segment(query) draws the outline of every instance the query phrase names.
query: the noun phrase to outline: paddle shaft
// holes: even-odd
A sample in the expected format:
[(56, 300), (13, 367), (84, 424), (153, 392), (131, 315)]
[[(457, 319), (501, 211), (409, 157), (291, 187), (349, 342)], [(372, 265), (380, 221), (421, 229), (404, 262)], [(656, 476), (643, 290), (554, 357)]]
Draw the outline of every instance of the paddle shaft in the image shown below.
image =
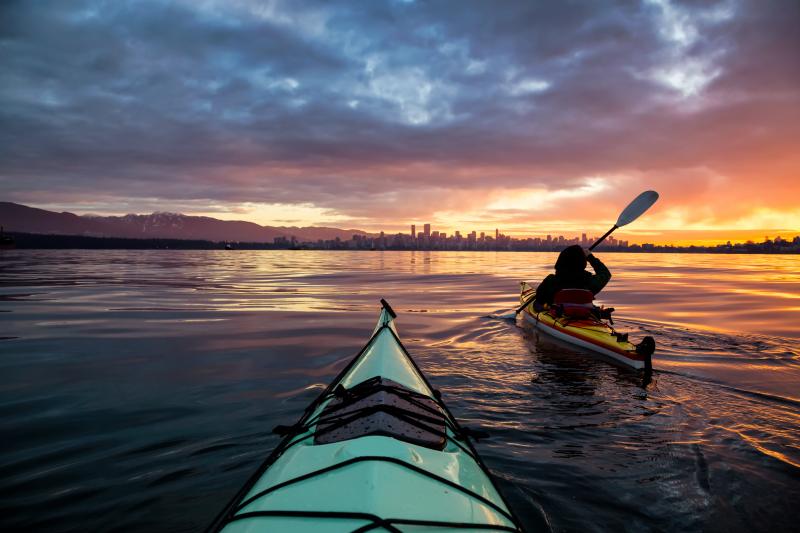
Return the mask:
[(591, 251), (604, 241), (610, 234), (620, 227), (616, 224), (610, 229), (593, 244), (587, 249)]

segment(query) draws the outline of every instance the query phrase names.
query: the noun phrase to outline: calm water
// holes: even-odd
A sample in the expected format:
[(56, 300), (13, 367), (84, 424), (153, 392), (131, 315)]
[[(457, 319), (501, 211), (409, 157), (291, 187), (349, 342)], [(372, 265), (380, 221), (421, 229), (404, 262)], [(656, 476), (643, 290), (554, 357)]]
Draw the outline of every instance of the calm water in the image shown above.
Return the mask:
[(508, 310), (517, 302), (518, 280), (543, 278), (556, 256), (536, 253), (378, 252), (0, 251), (0, 502), (0, 526), (53, 531), (195, 531), (203, 529), (277, 442), (271, 427), (292, 422), (368, 338), (376, 318), (379, 298), (385, 296), (399, 313), (398, 328), (407, 346), (461, 422), (492, 434), (477, 445), (511, 504), (533, 531), (790, 531), (800, 518), (800, 256), (601, 255), (615, 275), (600, 302), (617, 308), (618, 329), (657, 337), (653, 381), (644, 386), (639, 375), (538, 336), (524, 325), (489, 317)]

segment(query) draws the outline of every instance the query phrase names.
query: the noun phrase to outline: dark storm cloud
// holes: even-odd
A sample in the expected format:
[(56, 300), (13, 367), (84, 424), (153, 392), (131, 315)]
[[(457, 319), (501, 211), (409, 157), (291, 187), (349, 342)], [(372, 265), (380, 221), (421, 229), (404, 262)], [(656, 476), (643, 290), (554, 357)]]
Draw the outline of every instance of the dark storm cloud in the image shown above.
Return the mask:
[[(795, 1), (767, 2), (429, 2), (248, 2), (244, 1), (130, 2), (6, 2), (0, 5), (0, 193), (7, 199), (33, 203), (45, 197), (52, 203), (100, 194), (112, 198), (160, 198), (175, 202), (207, 199), (222, 202), (308, 202), (354, 216), (391, 216), (413, 207), (397, 204), (401, 190), (422, 215), (442, 206), (447, 189), (456, 191), (537, 186), (557, 189), (585, 182), (587, 176), (647, 171), (664, 177), (660, 186), (668, 191), (681, 181), (668, 178), (670, 169), (703, 168), (738, 179), (734, 170), (753, 167), (751, 152), (768, 151), (778, 163), (775, 180), (790, 180), (798, 160), (788, 141), (798, 135), (798, 32), (800, 9)], [(453, 208), (463, 197), (452, 193)]]

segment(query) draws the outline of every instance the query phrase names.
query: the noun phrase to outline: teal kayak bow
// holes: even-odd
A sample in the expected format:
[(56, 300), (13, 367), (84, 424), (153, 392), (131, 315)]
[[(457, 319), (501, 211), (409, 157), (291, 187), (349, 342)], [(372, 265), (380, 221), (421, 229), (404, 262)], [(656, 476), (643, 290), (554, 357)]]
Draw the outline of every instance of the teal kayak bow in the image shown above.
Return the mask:
[(395, 313), (383, 299), (378, 323), (365, 347), (308, 407), (296, 425), (275, 428), (285, 437), (208, 529), (227, 533), (260, 532), (325, 533), (330, 532), (475, 530), (480, 531), (522, 531), (520, 523), (502, 498), (489, 473), (469, 439), (470, 432), (460, 426), (402, 345), (394, 325)]

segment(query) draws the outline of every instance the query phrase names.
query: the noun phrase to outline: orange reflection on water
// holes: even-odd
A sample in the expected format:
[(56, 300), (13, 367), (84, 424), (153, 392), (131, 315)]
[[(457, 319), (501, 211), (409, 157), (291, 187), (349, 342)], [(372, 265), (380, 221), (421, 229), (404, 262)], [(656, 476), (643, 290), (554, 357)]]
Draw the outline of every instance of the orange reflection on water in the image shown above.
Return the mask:
[[(197, 287), (204, 295), (203, 303), (220, 310), (245, 311), (351, 312), (368, 310), (380, 296), (400, 303), (403, 308), (421, 312), (448, 311), (483, 314), (512, 307), (518, 300), (518, 280), (542, 280), (552, 269), (557, 253), (467, 252), (267, 251), (214, 252), (184, 252), (192, 259), (187, 262), (204, 267), (197, 274), (208, 282)], [(693, 327), (708, 331), (745, 332), (800, 336), (795, 324), (800, 324), (800, 309), (796, 306), (784, 306), (780, 302), (800, 299), (800, 257), (788, 255), (655, 254), (601, 253), (596, 254), (611, 268), (613, 279), (599, 297), (599, 303), (618, 308), (618, 317)]]
[[(781, 444), (775, 443), (765, 439), (754, 436), (750, 433), (764, 434), (764, 430), (762, 426), (758, 425), (742, 425), (735, 428), (723, 428), (737, 435), (746, 442), (761, 453), (783, 462), (796, 468), (800, 468), (800, 460), (791, 457), (780, 450)], [(794, 427), (797, 427), (798, 420), (794, 420)], [(791, 442), (792, 435), (785, 435)], [(794, 446), (796, 451), (798, 446)], [(770, 447), (771, 444), (775, 447)]]
[[(308, 251), (186, 251), (158, 250), (136, 252), (120, 251), (92, 252), (77, 251), (39, 252), (41, 276), (57, 280), (60, 286), (87, 287), (69, 294), (73, 303), (92, 307), (106, 300), (108, 310), (148, 313), (153, 311), (242, 312), (282, 311), (307, 313), (324, 312), (341, 313), (370, 312), (382, 296), (404, 311), (433, 312), (465, 316), (483, 316), (516, 306), (520, 279), (537, 283), (552, 271), (557, 253), (516, 252)], [(708, 331), (764, 334), (800, 338), (800, 307), (786, 303), (800, 301), (800, 257), (791, 255), (649, 254), (597, 252), (597, 256), (608, 265), (614, 277), (599, 296), (598, 303), (617, 308), (618, 319), (683, 326)], [(101, 292), (90, 290), (97, 283), (109, 288)], [(97, 269), (110, 263), (114, 269)]]
[(731, 288), (732, 292), (741, 293), (747, 294), (755, 296), (761, 296), (769, 298), (777, 298), (796, 299), (800, 299), (800, 293), (787, 292), (771, 291), (767, 291), (755, 289), (732, 289)]

